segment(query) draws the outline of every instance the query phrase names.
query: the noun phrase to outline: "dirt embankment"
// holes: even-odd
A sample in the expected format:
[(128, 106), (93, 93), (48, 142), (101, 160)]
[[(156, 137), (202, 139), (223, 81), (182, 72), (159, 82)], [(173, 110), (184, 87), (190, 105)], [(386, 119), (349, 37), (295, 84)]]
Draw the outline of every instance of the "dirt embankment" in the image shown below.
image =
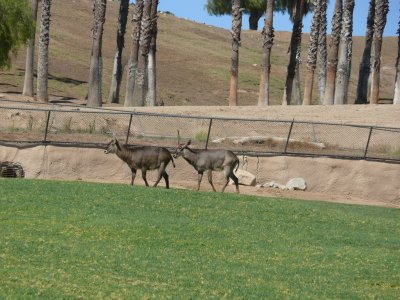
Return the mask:
[[(271, 188), (241, 187), (241, 192), (247, 194), (327, 201), (356, 204), (387, 206), (400, 208), (400, 165), (396, 164), (323, 158), (274, 157), (266, 158), (248, 158), (246, 165), (241, 157), (241, 167), (255, 174), (260, 185), (271, 180), (285, 185), (290, 178), (301, 177), (305, 179), (308, 186), (307, 191), (282, 191)], [(101, 149), (58, 148), (53, 146), (22, 149), (0, 146), (0, 161), (11, 161), (20, 162), (25, 168), (27, 178), (37, 178), (79, 180), (130, 183), (130, 169), (114, 155), (105, 155)], [(252, 107), (169, 107), (131, 108), (130, 110), (159, 113), (206, 116), (211, 117), (256, 118), (275, 120), (283, 120), (314, 121), (377, 126), (400, 127), (400, 106), (392, 105), (358, 106), (346, 105), (344, 106), (294, 106), (288, 107), (274, 106), (264, 109)], [(172, 187), (196, 189), (197, 176), (196, 171), (183, 160), (179, 158), (176, 169), (168, 167)], [(218, 189), (222, 187), (222, 173), (215, 173), (214, 181)], [(204, 179), (200, 190), (211, 190), (208, 181)], [(149, 181), (155, 181), (155, 172), (148, 172)], [(135, 184), (143, 184), (142, 177), (138, 175)], [(233, 192), (233, 186), (226, 191)]]
[[(400, 208), (400, 165), (363, 161), (353, 161), (323, 158), (269, 157), (271, 158), (247, 158), (247, 164), (242, 163), (244, 158), (240, 157), (240, 166), (256, 175), (258, 183), (262, 184), (266, 182), (273, 181), (284, 184), (291, 178), (300, 177), (305, 179), (308, 186), (306, 191), (282, 191), (272, 188), (240, 187), (243, 194), (327, 201), (344, 203), (386, 206)], [(126, 164), (118, 159), (115, 155), (105, 155), (102, 149), (61, 148), (50, 146), (39, 146), (34, 148), (20, 149), (8, 147), (0, 147), (0, 160), (17, 161), (24, 166), (27, 178), (63, 179), (121, 183), (130, 184), (130, 171)], [(177, 188), (186, 188), (195, 189), (197, 177), (196, 171), (183, 160), (179, 158), (176, 162), (175, 170), (170, 164), (168, 168), (171, 186)], [(214, 182), (217, 189), (221, 189), (223, 180), (221, 173), (214, 173)], [(212, 191), (209, 184), (205, 178), (201, 186), (201, 190)], [(155, 181), (156, 172), (148, 172), (149, 183)], [(143, 181), (139, 173), (134, 184), (143, 185)], [(234, 187), (228, 187), (226, 192), (234, 192)], [(163, 180), (159, 186), (164, 185)]]

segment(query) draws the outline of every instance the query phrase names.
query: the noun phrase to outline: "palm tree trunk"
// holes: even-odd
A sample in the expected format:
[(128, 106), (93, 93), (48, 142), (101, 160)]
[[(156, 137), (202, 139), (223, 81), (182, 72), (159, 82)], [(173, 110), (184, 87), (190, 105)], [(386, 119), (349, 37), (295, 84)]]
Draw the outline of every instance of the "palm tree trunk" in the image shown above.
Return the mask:
[(89, 88), (87, 106), (96, 107), (102, 107), (102, 95), (101, 91), (102, 87), (102, 48), (103, 26), (105, 21), (105, 17), (107, 0), (94, 0), (93, 5), (93, 14), (94, 16), (92, 34), (92, 47), (90, 67), (89, 80)]
[(369, 9), (367, 20), (367, 27), (365, 41), (365, 45), (361, 62), (360, 62), (358, 82), (357, 89), (356, 99), (355, 104), (363, 104), (367, 103), (368, 89), (368, 80), (370, 75), (371, 65), (371, 57), (372, 43), (374, 31), (375, 2), (375, 0), (370, 0)]
[(265, 25), (262, 32), (263, 38), (263, 46), (262, 69), (260, 83), (259, 97), (258, 102), (258, 106), (263, 106), (261, 107), (269, 106), (270, 102), (269, 98), (270, 90), (270, 77), (271, 63), (270, 59), (271, 55), (271, 50), (273, 45), (274, 39), (273, 16), (274, 0), (267, 0), (266, 12)]
[(299, 59), (298, 62), (296, 65), (295, 76), (293, 80), (293, 85), (294, 87), (293, 92), (293, 96), (295, 105), (302, 105), (302, 100), (301, 87), (300, 70), (300, 66), (301, 62)]
[(335, 93), (334, 104), (337, 105), (347, 104), (348, 88), (351, 68), (352, 48), (353, 15), (354, 7), (354, 0), (346, 0), (343, 11), (343, 18), (340, 44), (338, 64), (338, 68), (336, 76), (336, 88)]
[(159, 0), (153, 0), (151, 11), (152, 28), (150, 45), (148, 59), (148, 84), (147, 97), (146, 101), (148, 106), (156, 106), (157, 101), (156, 86), (156, 54), (157, 46), (156, 42), (157, 40), (158, 28), (157, 21), (158, 17), (157, 13)]
[(238, 86), (238, 79), (239, 57), (239, 50), (241, 39), (240, 34), (241, 36), (242, 18), (242, 12), (240, 7), (241, 1), (239, 0), (233, 0), (232, 3), (232, 44), (231, 67), (230, 91), (229, 98), (229, 106), (238, 106), (238, 98), (237, 94)]
[(48, 92), (48, 51), (50, 35), (50, 21), (51, 11), (50, 13), (51, 5), (51, 0), (42, 0), (40, 33), (39, 44), (38, 62), (37, 75), (37, 100), (42, 101), (49, 101)]
[(324, 100), (324, 105), (331, 105), (334, 103), (335, 85), (336, 75), (338, 60), (338, 52), (340, 40), (340, 36), (342, 23), (342, 0), (336, 0), (334, 12), (332, 20), (332, 31), (330, 40), (329, 45), (329, 55), (327, 67), (327, 73), (326, 86)]
[(125, 39), (124, 38), (126, 30), (127, 20), (129, 9), (129, 0), (121, 0), (120, 2), (118, 22), (117, 37), (117, 47), (114, 59), (113, 69), (109, 97), (109, 102), (114, 103), (119, 103), (120, 92), (120, 88), (122, 77), (122, 54), (124, 46)]
[(396, 65), (396, 75), (395, 84), (394, 95), (393, 104), (400, 104), (400, 20), (399, 22), (399, 27), (397, 32), (398, 36), (398, 53)]
[(135, 75), (135, 87), (133, 95), (133, 99), (136, 99), (136, 106), (144, 106), (146, 96), (145, 75), (150, 44), (151, 39), (151, 35), (152, 23), (150, 16), (151, 12), (151, 0), (145, 0), (144, 5), (141, 27), (139, 46), (139, 51), (137, 67)]
[(319, 99), (319, 103), (322, 105), (324, 101), (325, 91), (326, 87), (327, 67), (327, 46), (326, 42), (327, 22), (327, 1), (321, 0), (320, 21), (319, 31), (318, 44), (318, 58), (319, 56), (318, 67), (319, 70), (318, 75), (318, 81)]
[(298, 47), (300, 47), (301, 43), (302, 28), (303, 26), (302, 22), (304, 2), (306, 0), (296, 0), (296, 9), (295, 18), (293, 24), (293, 29), (290, 44), (290, 56), (289, 63), (287, 69), (287, 73), (285, 86), (283, 100), (282, 105), (290, 105), (291, 101), (293, 82), (295, 75), (297, 61)]
[(126, 88), (126, 92), (124, 104), (125, 107), (129, 107), (134, 106), (134, 100), (133, 96), (135, 87), (135, 77), (138, 61), (139, 45), (140, 35), (141, 21), (142, 23), (143, 7), (144, 5), (143, 0), (137, 0), (135, 4), (135, 9), (132, 15), (132, 23), (133, 27), (131, 48), (127, 78)]
[(314, 0), (314, 9), (311, 30), (310, 35), (310, 39), (308, 51), (307, 66), (306, 77), (304, 90), (304, 94), (303, 105), (310, 105), (312, 100), (312, 96), (314, 77), (317, 61), (318, 44), (319, 32), (319, 25), (321, 5), (321, 0)]
[(31, 97), (35, 96), (34, 95), (34, 59), (35, 39), (36, 23), (37, 19), (38, 5), (38, 0), (31, 0), (32, 11), (33, 19), (35, 23), (30, 40), (29, 38), (26, 54), (26, 60), (25, 75), (24, 80), (23, 95)]
[(370, 104), (377, 104), (379, 97), (380, 73), (381, 58), (382, 40), (383, 33), (386, 23), (387, 18), (387, 14), (389, 10), (389, 0), (376, 0), (375, 18), (374, 25), (374, 34), (373, 38), (374, 48), (374, 52), (372, 64), (371, 93)]

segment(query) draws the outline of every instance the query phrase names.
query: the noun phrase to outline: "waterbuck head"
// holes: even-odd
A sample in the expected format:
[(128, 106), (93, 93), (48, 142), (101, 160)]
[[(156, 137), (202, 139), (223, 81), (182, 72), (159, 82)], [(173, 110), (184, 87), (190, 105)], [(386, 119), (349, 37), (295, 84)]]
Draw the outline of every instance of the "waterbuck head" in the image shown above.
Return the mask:
[(183, 153), (184, 149), (188, 149), (188, 147), (191, 143), (191, 142), (190, 138), (185, 144), (180, 144), (180, 138), (179, 129), (178, 131), (178, 138), (177, 147), (174, 154), (173, 153), (173, 158), (175, 158), (175, 159), (183, 155)]
[(189, 148), (187, 147), (191, 144), (191, 140), (189, 140), (184, 144), (178, 144), (178, 145), (174, 154), (173, 153), (173, 158), (177, 158), (183, 155), (184, 154), (184, 150), (187, 149)]
[(113, 153), (117, 153), (117, 151), (121, 150), (120, 144), (119, 143), (115, 136), (113, 138), (108, 144), (105, 150), (104, 151), (105, 154)]

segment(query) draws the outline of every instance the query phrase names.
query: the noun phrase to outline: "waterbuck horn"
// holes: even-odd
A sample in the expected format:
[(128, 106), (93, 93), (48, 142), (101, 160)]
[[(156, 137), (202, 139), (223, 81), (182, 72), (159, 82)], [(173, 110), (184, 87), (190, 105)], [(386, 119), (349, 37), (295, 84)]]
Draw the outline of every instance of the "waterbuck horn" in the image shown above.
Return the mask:
[(177, 131), (178, 145), (180, 145), (180, 134), (178, 129)]

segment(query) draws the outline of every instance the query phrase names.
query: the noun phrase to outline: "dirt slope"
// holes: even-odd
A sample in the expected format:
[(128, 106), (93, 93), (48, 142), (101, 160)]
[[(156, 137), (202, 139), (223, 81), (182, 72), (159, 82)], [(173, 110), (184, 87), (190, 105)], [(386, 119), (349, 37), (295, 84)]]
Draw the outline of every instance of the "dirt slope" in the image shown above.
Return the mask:
[[(181, 106), (188, 105), (226, 105), (229, 92), (229, 78), (231, 47), (231, 33), (227, 30), (177, 18), (171, 15), (161, 14), (159, 21), (158, 50), (157, 55), (158, 95), (168, 106), (177, 105)], [(50, 73), (49, 89), (52, 96), (58, 96), (65, 99), (72, 98), (84, 99), (88, 90), (87, 85), (91, 47), (92, 1), (84, 0), (53, 1), (52, 8), (49, 73)], [(242, 35), (242, 46), (240, 50), (239, 83), (239, 105), (255, 105), (257, 100), (262, 48), (262, 44), (260, 31), (244, 31)], [(281, 103), (288, 57), (287, 51), (290, 38), (290, 32), (276, 32), (275, 41), (272, 51), (272, 66), (271, 91), (272, 103), (276, 104)], [(103, 76), (103, 92), (105, 101), (108, 95), (112, 66), (116, 45), (116, 30), (118, 10), (118, 0), (107, 4), (107, 13), (104, 33), (103, 54), (104, 69)], [(381, 99), (392, 99), (393, 95), (397, 49), (397, 37), (384, 37), (381, 76)], [(25, 49), (21, 49), (20, 54), (13, 61), (13, 69), (0, 72), (0, 92), (22, 92), (25, 63)], [(349, 103), (353, 102), (358, 75), (358, 68), (364, 44), (364, 37), (354, 37), (352, 70), (349, 91)], [(304, 34), (303, 39), (302, 52), (301, 77), (306, 67), (308, 35)], [(132, 29), (129, 23), (126, 35), (126, 41), (123, 61), (126, 62), (130, 49), (130, 34)], [(313, 95), (317, 97), (317, 83)], [(123, 95), (125, 90), (125, 81), (122, 85)]]

